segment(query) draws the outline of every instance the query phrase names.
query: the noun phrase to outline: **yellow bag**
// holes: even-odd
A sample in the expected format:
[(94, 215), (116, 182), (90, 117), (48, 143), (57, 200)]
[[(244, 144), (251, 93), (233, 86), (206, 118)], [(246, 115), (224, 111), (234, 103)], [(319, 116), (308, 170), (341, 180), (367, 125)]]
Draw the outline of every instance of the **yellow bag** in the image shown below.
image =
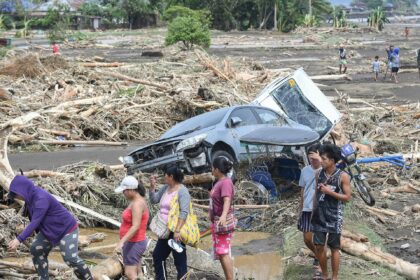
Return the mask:
[[(190, 201), (190, 208), (189, 213), (185, 222), (183, 226), (180, 231), (181, 238), (183, 243), (193, 247), (197, 247), (200, 239), (200, 233), (197, 221), (197, 217), (193, 212), (192, 204)], [(175, 232), (178, 221), (179, 213), (180, 213), (177, 193), (172, 199), (170, 203), (171, 208), (168, 216), (168, 227), (171, 232)]]

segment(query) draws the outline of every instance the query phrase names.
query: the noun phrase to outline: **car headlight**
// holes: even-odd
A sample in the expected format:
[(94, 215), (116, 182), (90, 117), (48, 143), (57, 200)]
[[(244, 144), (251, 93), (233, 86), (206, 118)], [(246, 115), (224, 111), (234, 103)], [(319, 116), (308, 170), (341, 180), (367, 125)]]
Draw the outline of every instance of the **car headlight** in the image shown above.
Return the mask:
[(184, 140), (179, 143), (176, 149), (178, 151), (179, 151), (194, 147), (201, 143), (207, 136), (207, 134), (200, 134), (195, 136)]
[(119, 157), (119, 160), (125, 165), (129, 165), (134, 164), (134, 158), (131, 156), (126, 156), (122, 157)]

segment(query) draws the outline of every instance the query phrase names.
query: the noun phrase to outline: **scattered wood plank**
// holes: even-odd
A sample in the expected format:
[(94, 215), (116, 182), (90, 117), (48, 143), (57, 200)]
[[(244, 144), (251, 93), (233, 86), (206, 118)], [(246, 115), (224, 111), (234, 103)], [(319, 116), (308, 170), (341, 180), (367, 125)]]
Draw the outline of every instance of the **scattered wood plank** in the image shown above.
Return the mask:
[(90, 141), (70, 140), (41, 140), (33, 142), (37, 143), (51, 145), (77, 145), (98, 146), (125, 146), (129, 144), (126, 142), (119, 142), (99, 141)]
[(63, 176), (61, 177), (68, 176), (68, 174), (59, 172), (55, 172), (50, 170), (33, 170), (25, 172), (24, 171), (24, 175), (29, 178), (42, 177), (58, 177)]
[(90, 245), (91, 243), (100, 242), (104, 240), (106, 236), (104, 233), (93, 233), (95, 234), (85, 235), (80, 235), (79, 238), (79, 247), (86, 247)]
[(107, 279), (106, 277), (113, 279), (115, 278), (123, 272), (123, 266), (118, 257), (115, 253), (114, 255), (94, 266), (91, 270), (91, 274), (92, 274), (94, 280), (100, 280)]
[(313, 80), (346, 80), (350, 81), (353, 79), (347, 74), (340, 74), (338, 75), (321, 75), (311, 76), (310, 78)]
[(373, 207), (367, 206), (366, 207), (367, 209), (377, 213), (386, 215), (391, 216), (396, 216), (400, 214), (402, 213), (393, 210), (387, 209), (381, 209)]
[(368, 237), (365, 236), (361, 234), (348, 231), (349, 230), (343, 230), (342, 232), (342, 236), (346, 238), (352, 239), (353, 241), (365, 243), (365, 242), (369, 242)]
[(197, 185), (201, 184), (210, 183), (214, 181), (214, 176), (209, 172), (210, 173), (205, 173), (193, 175), (186, 175), (183, 181), (184, 184), (189, 185)]
[(411, 184), (407, 184), (407, 185), (399, 187), (396, 187), (385, 189), (384, 192), (391, 193), (411, 193), (416, 194), (420, 193), (420, 190), (416, 187)]
[(108, 68), (115, 67), (119, 67), (124, 65), (124, 63), (114, 62), (110, 63), (102, 62), (86, 62), (84, 63), (80, 63), (81, 66), (86, 67), (92, 68), (101, 67)]
[(136, 83), (145, 85), (155, 87), (161, 90), (168, 91), (169, 89), (171, 89), (166, 86), (159, 84), (151, 82), (144, 80), (131, 77), (118, 73), (113, 72), (97, 71), (99, 73), (109, 76), (119, 79), (129, 81)]

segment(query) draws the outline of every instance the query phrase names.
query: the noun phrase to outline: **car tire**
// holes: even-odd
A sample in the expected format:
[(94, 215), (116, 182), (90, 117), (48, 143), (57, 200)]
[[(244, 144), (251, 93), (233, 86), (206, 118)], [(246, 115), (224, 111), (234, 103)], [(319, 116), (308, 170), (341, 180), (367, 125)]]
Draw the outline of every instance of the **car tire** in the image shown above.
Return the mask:
[(218, 157), (224, 157), (228, 159), (230, 161), (234, 163), (233, 166), (232, 170), (230, 174), (228, 174), (229, 176), (232, 180), (234, 183), (237, 179), (237, 174), (236, 170), (237, 166), (235, 163), (235, 160), (233, 156), (228, 152), (224, 150), (217, 150), (212, 153), (212, 163), (214, 159)]

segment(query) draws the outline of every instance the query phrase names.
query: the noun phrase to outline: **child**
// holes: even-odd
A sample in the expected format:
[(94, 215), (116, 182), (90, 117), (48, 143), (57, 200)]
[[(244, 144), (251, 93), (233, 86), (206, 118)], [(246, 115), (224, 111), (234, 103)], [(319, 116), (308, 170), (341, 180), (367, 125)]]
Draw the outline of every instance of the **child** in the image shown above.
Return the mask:
[(336, 167), (337, 162), (341, 159), (341, 151), (336, 145), (330, 144), (324, 144), (321, 149), (322, 167), (321, 171), (316, 177), (316, 182), (317, 188), (315, 192), (311, 223), (313, 232), (313, 244), (315, 245), (316, 257), (320, 264), (322, 272), (322, 279), (327, 280), (328, 276), (326, 243), (331, 250), (332, 280), (337, 280), (340, 260), (341, 234), (342, 229), (344, 204), (351, 199), (351, 194), (350, 179), (349, 175)]
[(52, 47), (53, 51), (53, 55), (58, 55), (59, 53), (59, 48), (58, 44), (55, 43), (57, 42), (53, 42)]
[[(339, 50), (339, 73), (342, 74), (342, 73), (345, 74), (347, 69), (347, 63), (346, 54), (346, 50), (345, 50), (343, 45), (341, 43)], [(344, 67), (344, 69), (342, 72), (342, 67)]]
[(372, 64), (374, 75), (375, 75), (374, 80), (377, 81), (378, 79), (379, 74), (380, 70), (380, 63), (378, 59), (379, 59), (379, 56), (375, 56), (375, 59), (373, 63)]

